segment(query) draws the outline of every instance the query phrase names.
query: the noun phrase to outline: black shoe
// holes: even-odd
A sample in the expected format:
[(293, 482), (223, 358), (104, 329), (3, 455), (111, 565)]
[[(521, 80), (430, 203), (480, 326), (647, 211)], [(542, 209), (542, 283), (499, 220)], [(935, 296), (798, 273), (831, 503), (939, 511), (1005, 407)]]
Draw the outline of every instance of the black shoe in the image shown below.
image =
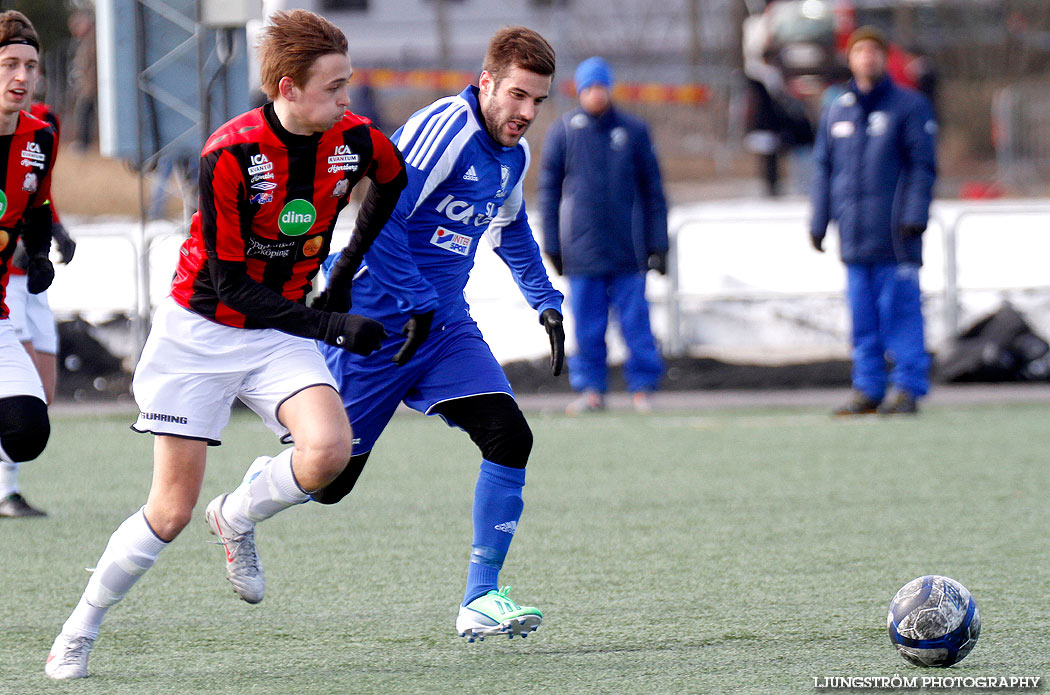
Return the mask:
[(916, 399), (911, 394), (904, 390), (900, 389), (892, 389), (889, 395), (878, 408), (878, 413), (882, 415), (904, 414), (911, 415), (917, 414), (918, 410)]
[(832, 412), (836, 416), (847, 416), (873, 414), (877, 412), (880, 407), (879, 402), (872, 399), (866, 394), (856, 389), (853, 389), (846, 404)]
[(0, 517), (39, 517), (46, 516), (46, 513), (29, 505), (22, 494), (15, 492), (0, 500)]

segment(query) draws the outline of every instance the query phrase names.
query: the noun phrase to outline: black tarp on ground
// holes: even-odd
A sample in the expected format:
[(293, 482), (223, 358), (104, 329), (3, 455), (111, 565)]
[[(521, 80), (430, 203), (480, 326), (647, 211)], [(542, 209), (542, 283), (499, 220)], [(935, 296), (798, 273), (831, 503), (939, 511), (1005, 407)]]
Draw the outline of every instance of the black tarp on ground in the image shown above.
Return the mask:
[(938, 381), (948, 382), (1046, 381), (1050, 376), (1050, 345), (1033, 331), (1022, 315), (1008, 303), (1004, 303), (996, 312), (978, 321), (958, 336), (943, 358), (938, 360), (935, 372)]

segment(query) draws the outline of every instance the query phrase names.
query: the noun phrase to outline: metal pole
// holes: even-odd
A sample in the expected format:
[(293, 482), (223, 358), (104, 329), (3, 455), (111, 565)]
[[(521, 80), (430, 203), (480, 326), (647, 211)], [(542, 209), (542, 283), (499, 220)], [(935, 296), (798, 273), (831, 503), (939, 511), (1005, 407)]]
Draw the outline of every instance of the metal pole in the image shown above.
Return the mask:
[(954, 339), (958, 333), (959, 323), (957, 248), (957, 227), (961, 216), (956, 215), (949, 225), (943, 225), (944, 263), (944, 317), (945, 327), (949, 340)]
[(669, 287), (667, 300), (669, 325), (669, 352), (671, 357), (681, 357), (685, 353), (681, 327), (681, 311), (679, 291), (680, 287), (677, 244), (680, 227), (673, 229), (669, 238), (668, 261), (668, 275)]
[[(149, 321), (149, 296), (148, 245), (146, 227), (145, 160), (145, 151), (143, 127), (137, 128), (137, 159), (139, 211), (139, 232), (135, 246), (135, 315), (133, 321), (133, 333), (137, 347), (136, 354), (141, 352), (147, 337)], [(135, 96), (136, 120), (140, 125), (143, 121), (143, 94), (141, 81), (146, 68), (145, 61), (146, 52), (144, 43), (146, 39), (145, 22), (145, 8), (140, 0), (135, 1), (135, 25), (134, 39), (139, 45), (136, 51), (137, 73)]]

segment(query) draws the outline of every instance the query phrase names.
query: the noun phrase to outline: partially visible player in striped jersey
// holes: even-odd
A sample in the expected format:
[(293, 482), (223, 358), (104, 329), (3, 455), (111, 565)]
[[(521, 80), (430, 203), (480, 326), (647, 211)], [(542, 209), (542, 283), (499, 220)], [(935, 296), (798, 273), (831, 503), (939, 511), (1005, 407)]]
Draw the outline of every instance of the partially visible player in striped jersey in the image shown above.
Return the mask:
[[(504, 373), (470, 315), (463, 293), (482, 236), (508, 266), (520, 289), (550, 336), (553, 375), (559, 375), (563, 363), (562, 294), (552, 288), (527, 219), (522, 191), (531, 153), (523, 136), (548, 95), (555, 69), (554, 51), (541, 35), (524, 27), (503, 28), (491, 39), (478, 84), (415, 113), (392, 137), (407, 159), (408, 184), (387, 226), (368, 252), (352, 286), (354, 310), (381, 322), (392, 336), (370, 357), (321, 347), (339, 386), (356, 437), (353, 459), (339, 477), (312, 498), (326, 504), (336, 503), (351, 491), (374, 445), (400, 402), (466, 431), (483, 454), (473, 505), (474, 532), (465, 593), (456, 624), (458, 633), (472, 641), (496, 634), (525, 635), (539, 626), (543, 616), (537, 608), (517, 605), (498, 584), (498, 576), (523, 509), (522, 490), (533, 437)], [(345, 292), (358, 268), (357, 259), (343, 254), (330, 266), (328, 299)]]
[(40, 68), (38, 35), (28, 18), (15, 10), (0, 13), (0, 498), (0, 516), (28, 516), (32, 510), (19, 493), (17, 478), (19, 464), (34, 459), (42, 453), (49, 439), (50, 427), (44, 389), (30, 356), (22, 346), (10, 316), (5, 296), (18, 240), (23, 241), (26, 291), (35, 296), (47, 289), (54, 277), (54, 269), (48, 257), (51, 241), (50, 183), (56, 147), (56, 133), (48, 124), (29, 115), (28, 111)]
[(44, 672), (55, 680), (86, 677), (88, 656), (107, 610), (120, 600), (189, 521), (202, 488), (207, 446), (218, 445), (235, 397), (255, 411), (289, 448), (276, 455), (257, 458), (254, 473), (231, 493), (214, 498), (204, 513), (210, 528), (225, 547), (226, 574), (236, 593), (249, 604), (262, 601), (266, 584), (253, 539), (255, 524), (301, 502), (333, 480), (348, 465), (353, 437), (333, 380), (314, 340), (363, 355), (378, 348), (386, 334), (380, 323), (360, 316), (308, 308), (303, 301), (323, 258), (327, 256), (336, 219), (355, 183), (368, 176), (373, 185), (358, 218), (349, 253), (364, 253), (396, 204), (406, 179), (402, 158), (392, 143), (366, 120), (346, 111), (351, 65), (343, 32), (312, 12), (298, 10), (272, 14), (259, 45), (262, 85), (272, 102), (233, 119), (208, 138), (201, 156), (199, 212), (194, 215), (190, 237), (182, 246), (170, 297), (158, 307), (132, 383), (141, 414), (132, 429), (155, 434), (154, 477), (146, 505), (126, 519), (112, 536), (80, 600), (53, 644)]
[[(18, 238), (15, 251), (8, 266), (9, 274), (4, 298), (11, 323), (20, 342), (32, 360), (43, 387), (46, 402), (49, 406), (54, 400), (57, 378), (58, 337), (54, 316), (49, 304), (47, 290), (33, 294), (28, 291), (29, 279), (26, 269), (30, 260), (23, 241), (24, 234)], [(45, 511), (31, 505), (22, 493), (19, 477), (20, 463), (4, 461), (0, 463), (0, 517), (46, 517)], [(49, 233), (56, 243), (63, 263), (67, 263), (72, 259), (76, 245), (60, 221), (52, 199), (48, 205), (50, 216), (40, 215), (36, 220), (39, 224), (50, 225)], [(35, 102), (30, 110), (32, 116), (49, 124), (55, 132), (54, 150), (58, 152), (59, 120), (46, 104)]]

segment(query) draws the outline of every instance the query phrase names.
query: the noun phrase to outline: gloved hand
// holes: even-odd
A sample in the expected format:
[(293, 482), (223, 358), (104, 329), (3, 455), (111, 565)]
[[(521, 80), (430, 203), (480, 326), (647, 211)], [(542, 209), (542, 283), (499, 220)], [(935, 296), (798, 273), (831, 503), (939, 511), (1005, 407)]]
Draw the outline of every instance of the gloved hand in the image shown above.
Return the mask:
[(655, 251), (648, 254), (647, 265), (648, 269), (657, 271), (661, 275), (666, 275), (667, 267), (667, 251)]
[(562, 258), (560, 253), (548, 253), (547, 256), (550, 263), (557, 275), (561, 276), (563, 272)]
[(381, 323), (359, 315), (340, 313), (331, 313), (325, 334), (321, 339), (327, 344), (344, 349), (359, 355), (369, 355), (380, 347), (387, 334)]
[(408, 362), (429, 335), (434, 313), (432, 310), (427, 312), (412, 315), (403, 327), (401, 332), (406, 335), (406, 339), (398, 353), (394, 357), (392, 361), (400, 366)]
[(553, 376), (558, 377), (562, 372), (564, 357), (564, 344), (565, 336), (563, 326), (563, 316), (554, 308), (549, 308), (543, 311), (540, 318), (549, 337), (551, 348), (551, 368)]
[(47, 289), (53, 282), (55, 275), (54, 268), (47, 255), (43, 253), (29, 258), (26, 270), (27, 281), (26, 286), (29, 293), (34, 295), (39, 294)]
[(327, 287), (310, 302), (310, 307), (317, 310), (339, 313), (344, 313), (348, 312), (352, 304), (350, 287), (341, 288), (333, 290), (331, 287)]
[(906, 239), (920, 237), (926, 229), (926, 225), (910, 224), (902, 224), (899, 228), (902, 237)]
[(328, 274), (328, 282), (326, 287), (310, 304), (311, 308), (319, 310), (343, 313), (348, 312), (352, 305), (352, 299), (351, 295), (353, 278), (362, 259), (346, 249), (343, 250), (334, 262)]
[(815, 250), (821, 253), (825, 252), (823, 245), (824, 237), (820, 237), (812, 235), (810, 235), (810, 240), (812, 245)]
[(53, 221), (51, 228), (51, 235), (56, 245), (61, 258), (61, 262), (65, 264), (69, 264), (74, 256), (76, 248), (76, 242), (71, 238), (61, 222)]

